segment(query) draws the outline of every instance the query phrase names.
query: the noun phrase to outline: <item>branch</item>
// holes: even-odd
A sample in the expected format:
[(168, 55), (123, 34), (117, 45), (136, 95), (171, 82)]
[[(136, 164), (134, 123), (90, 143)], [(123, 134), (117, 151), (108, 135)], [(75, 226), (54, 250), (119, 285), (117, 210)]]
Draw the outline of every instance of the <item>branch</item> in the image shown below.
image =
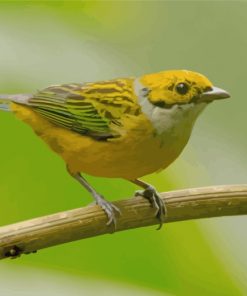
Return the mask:
[[(103, 211), (96, 205), (89, 205), (89, 206), (58, 213), (25, 221), (10, 225), (0, 227), (0, 259), (8, 257), (16, 257), (23, 253), (28, 254), (36, 251), (40, 249), (72, 241), (113, 232), (112, 226), (106, 226), (107, 218)], [(166, 204), (168, 213), (164, 223), (194, 219), (247, 214), (247, 185), (224, 185), (202, 188), (188, 189), (176, 191), (161, 193), (161, 197)], [(157, 220), (154, 216), (154, 209), (150, 205), (148, 201), (139, 197), (118, 201), (113, 203), (121, 210), (122, 214), (119, 218), (116, 231), (119, 231), (158, 224)]]

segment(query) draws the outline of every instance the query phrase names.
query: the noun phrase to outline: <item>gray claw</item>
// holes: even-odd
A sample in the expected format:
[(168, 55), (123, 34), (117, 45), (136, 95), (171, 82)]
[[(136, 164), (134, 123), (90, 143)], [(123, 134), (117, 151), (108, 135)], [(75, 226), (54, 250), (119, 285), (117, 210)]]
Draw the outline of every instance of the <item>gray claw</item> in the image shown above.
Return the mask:
[(117, 222), (115, 211), (116, 212), (120, 214), (121, 214), (121, 211), (113, 204), (107, 201), (100, 196), (97, 196), (96, 200), (96, 204), (100, 206), (106, 214), (108, 218), (108, 222), (105, 224), (108, 226), (112, 224), (113, 224), (115, 231)]
[(159, 194), (155, 188), (151, 186), (150, 186), (143, 190), (139, 190), (135, 192), (135, 196), (142, 196), (150, 201), (152, 207), (156, 209), (155, 215), (159, 221), (160, 223), (159, 228), (158, 226), (157, 230), (161, 229), (162, 226), (164, 222), (164, 218), (166, 214), (166, 207), (163, 201), (160, 197)]

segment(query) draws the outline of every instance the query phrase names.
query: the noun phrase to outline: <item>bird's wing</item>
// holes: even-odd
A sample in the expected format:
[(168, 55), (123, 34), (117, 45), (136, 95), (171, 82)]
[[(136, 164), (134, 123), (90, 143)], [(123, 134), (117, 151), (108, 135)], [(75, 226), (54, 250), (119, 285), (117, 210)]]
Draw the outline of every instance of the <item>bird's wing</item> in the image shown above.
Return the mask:
[(140, 107), (133, 96), (132, 83), (132, 79), (117, 79), (119, 80), (105, 81), (96, 83), (70, 84), (57, 85), (49, 87), (39, 92), (29, 99), (28, 104), (38, 113), (56, 125), (66, 128), (81, 134), (86, 134), (98, 139), (104, 139), (121, 136), (122, 117), (127, 114), (137, 115), (140, 114)]

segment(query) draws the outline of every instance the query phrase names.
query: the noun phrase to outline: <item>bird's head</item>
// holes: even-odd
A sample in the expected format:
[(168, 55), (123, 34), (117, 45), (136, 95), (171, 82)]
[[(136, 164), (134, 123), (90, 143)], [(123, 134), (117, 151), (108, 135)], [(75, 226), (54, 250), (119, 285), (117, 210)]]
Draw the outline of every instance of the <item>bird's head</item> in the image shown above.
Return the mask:
[(146, 90), (146, 94), (150, 102), (154, 105), (163, 108), (170, 108), (174, 105), (179, 105), (191, 103), (197, 103), (204, 102), (208, 103), (214, 100), (219, 99), (228, 98), (229, 94), (223, 90), (213, 86), (211, 82), (204, 76), (198, 73), (190, 71), (182, 70), (174, 70), (172, 71), (165, 71), (153, 74), (149, 74), (144, 76), (140, 79), (140, 82), (144, 87), (143, 94)]
[(139, 104), (141, 105), (143, 113), (149, 118), (158, 132), (160, 133), (181, 124), (179, 129), (182, 130), (184, 126), (190, 126), (192, 127), (195, 120), (202, 110), (212, 101), (231, 97), (228, 93), (222, 89), (216, 87), (204, 76), (195, 72), (184, 70), (173, 70), (171, 71), (165, 71), (157, 73), (144, 75), (135, 80), (135, 91), (137, 95)]

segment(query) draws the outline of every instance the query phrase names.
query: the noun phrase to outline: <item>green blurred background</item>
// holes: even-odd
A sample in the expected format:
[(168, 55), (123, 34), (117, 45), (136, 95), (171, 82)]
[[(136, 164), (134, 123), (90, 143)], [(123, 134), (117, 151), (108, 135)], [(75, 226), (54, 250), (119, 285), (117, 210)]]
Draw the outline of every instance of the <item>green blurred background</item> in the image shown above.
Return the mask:
[[(246, 98), (247, 40), (246, 36), (247, 20), (247, 2), (181, 1), (98, 2), (26, 1), (6, 2), (0, 1), (0, 93), (31, 92), (56, 83), (90, 81), (138, 75), (168, 69), (186, 69), (198, 71), (209, 77), (218, 86), (226, 89), (233, 95), (231, 100), (213, 103), (202, 115), (198, 121), (189, 144), (179, 159), (166, 171), (144, 178), (162, 191), (173, 189), (218, 184), (246, 183), (247, 148), (246, 125)], [(247, 295), (247, 259), (246, 216), (174, 223), (165, 225), (161, 231), (156, 231), (154, 226), (75, 242), (43, 250), (34, 255), (24, 256), (18, 259), (0, 262), (0, 295), (9, 295), (192, 295)], [(1, 156), (0, 184), (1, 206), (0, 225), (87, 205), (91, 200), (89, 194), (67, 175), (63, 162), (44, 145), (32, 132), (30, 128), (17, 120), (12, 114), (0, 112)], [(110, 200), (132, 196), (136, 187), (124, 181), (101, 179), (88, 176), (89, 181)]]

